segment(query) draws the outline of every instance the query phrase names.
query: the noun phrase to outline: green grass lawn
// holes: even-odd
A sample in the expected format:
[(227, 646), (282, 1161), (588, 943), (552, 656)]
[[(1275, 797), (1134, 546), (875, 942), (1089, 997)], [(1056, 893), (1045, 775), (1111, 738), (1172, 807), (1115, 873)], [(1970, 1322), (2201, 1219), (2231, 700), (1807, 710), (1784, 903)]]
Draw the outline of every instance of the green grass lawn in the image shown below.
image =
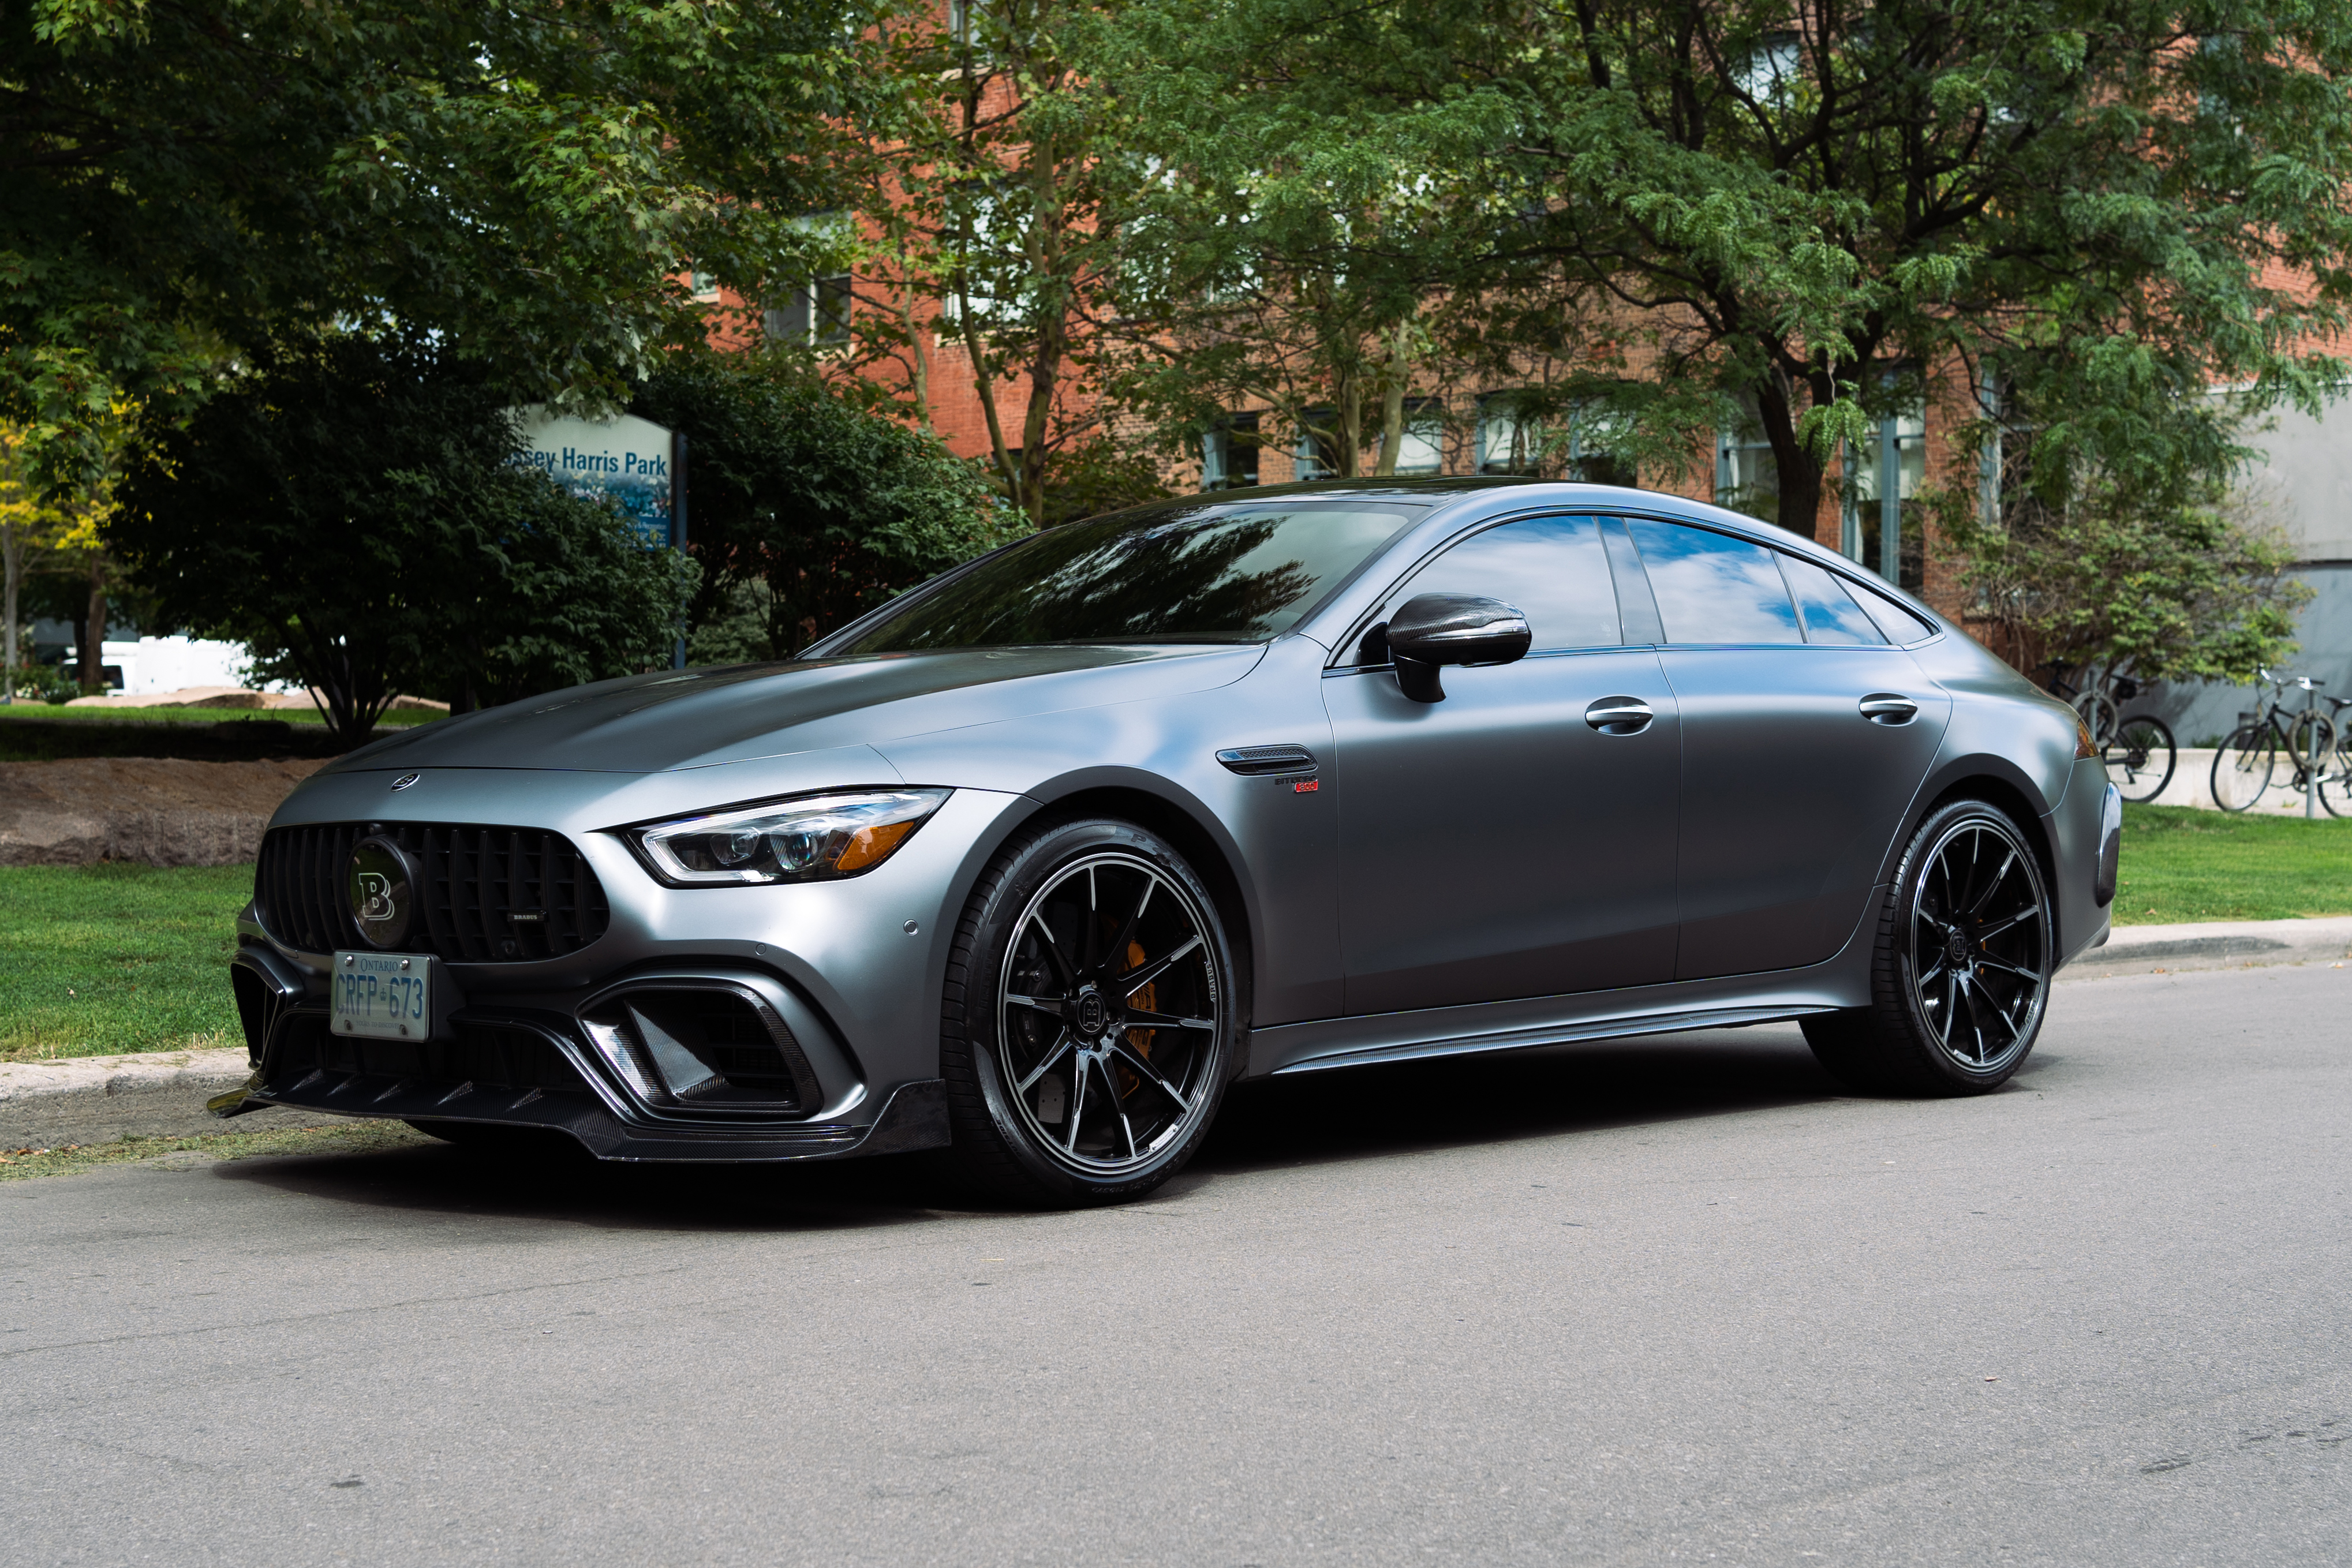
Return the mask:
[(2305, 917), (2352, 914), (2352, 821), (2305, 820), (2126, 804), (2116, 919), (2117, 925), (2167, 924), (2196, 921)]
[(226, 967), (236, 948), (234, 919), (252, 891), (253, 867), (163, 868), (117, 862), (94, 867), (0, 867), (0, 1060), (10, 1061), (242, 1044)]
[[(0, 868), (0, 1061), (235, 1045), (241, 1042), (225, 966), (235, 950), (234, 918), (251, 893), (252, 867), (157, 869), (130, 863), (83, 868)], [(2118, 925), (2352, 915), (2352, 822), (2227, 815), (2189, 809), (2126, 806), (2121, 886), (2115, 908)]]
[[(57, 720), (106, 724), (184, 724), (204, 725), (239, 720), (277, 720), (323, 727), (323, 717), (313, 705), (265, 709), (147, 706), (120, 708), (43, 704), (20, 700), (15, 704), (0, 705), (0, 720)], [(383, 714), (378, 720), (379, 728), (404, 728), (446, 716), (436, 710), (409, 709)]]

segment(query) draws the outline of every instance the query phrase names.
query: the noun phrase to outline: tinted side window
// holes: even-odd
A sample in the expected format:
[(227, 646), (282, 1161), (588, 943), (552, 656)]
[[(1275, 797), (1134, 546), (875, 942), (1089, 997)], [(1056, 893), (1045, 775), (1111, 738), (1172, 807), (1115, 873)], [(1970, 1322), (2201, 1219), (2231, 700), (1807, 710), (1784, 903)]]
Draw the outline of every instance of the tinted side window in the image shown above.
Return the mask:
[(1503, 600), (1523, 612), (1530, 624), (1533, 652), (1618, 645), (1622, 642), (1616, 596), (1593, 517), (1551, 517), (1522, 520), (1485, 530), (1454, 545), (1415, 574), (1390, 598), (1390, 610), (1423, 592), (1471, 594)]
[(1936, 628), (1888, 598), (1866, 589), (1853, 590), (1855, 597), (1891, 642), (1900, 644), (1916, 643), (1935, 634)]
[(1790, 593), (1770, 550), (1754, 543), (1700, 528), (1644, 519), (1628, 519), (1628, 527), (1639, 549), (1669, 643), (1798, 643), (1803, 641)]
[(1779, 560), (1797, 600), (1808, 642), (1816, 644), (1847, 645), (1883, 644), (1886, 640), (1834, 575), (1816, 564), (1783, 554)]

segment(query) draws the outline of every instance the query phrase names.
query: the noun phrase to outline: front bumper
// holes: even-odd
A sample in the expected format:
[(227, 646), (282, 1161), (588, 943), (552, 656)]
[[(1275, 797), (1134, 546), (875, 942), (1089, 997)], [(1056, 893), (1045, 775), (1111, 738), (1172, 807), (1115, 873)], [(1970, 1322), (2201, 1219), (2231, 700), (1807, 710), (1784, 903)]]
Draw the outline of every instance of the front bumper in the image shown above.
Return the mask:
[[(255, 1077), (223, 1115), (270, 1104), (346, 1115), (491, 1124), (562, 1131), (604, 1159), (764, 1162), (899, 1152), (947, 1144), (946, 1098), (939, 1070), (939, 1006), (946, 957), (963, 895), (1023, 801), (1002, 792), (959, 790), (896, 855), (865, 877), (796, 886), (669, 890), (653, 882), (614, 835), (534, 812), (593, 863), (612, 908), (604, 934), (577, 952), (537, 961), (438, 963), (436, 1019), (428, 1040), (358, 1040), (328, 1030), (331, 955), (290, 949), (247, 910), (232, 970)], [(476, 788), (450, 808), (454, 815), (520, 817)], [(352, 820), (348, 803), (330, 798), (295, 821)], [(696, 997), (723, 1005), (718, 1025), (677, 1010)]]

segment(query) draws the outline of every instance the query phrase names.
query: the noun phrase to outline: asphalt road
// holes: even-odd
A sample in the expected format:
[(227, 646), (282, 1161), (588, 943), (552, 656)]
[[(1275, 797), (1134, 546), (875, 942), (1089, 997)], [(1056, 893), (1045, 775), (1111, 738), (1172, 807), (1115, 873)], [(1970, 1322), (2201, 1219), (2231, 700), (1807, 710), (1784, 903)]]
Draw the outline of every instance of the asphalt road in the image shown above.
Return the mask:
[(1152, 1203), (1075, 1216), (955, 1212), (919, 1166), (852, 1165), (758, 1175), (499, 1166), (449, 1149), (127, 1169), (0, 1186), (0, 1563), (2325, 1563), (2352, 1561), (2351, 970), (2317, 967), (2085, 981), (2061, 986), (2036, 1059), (2009, 1091), (1978, 1101), (1912, 1103), (1839, 1097), (1783, 1027), (1284, 1082), (1237, 1096), (1207, 1158)]

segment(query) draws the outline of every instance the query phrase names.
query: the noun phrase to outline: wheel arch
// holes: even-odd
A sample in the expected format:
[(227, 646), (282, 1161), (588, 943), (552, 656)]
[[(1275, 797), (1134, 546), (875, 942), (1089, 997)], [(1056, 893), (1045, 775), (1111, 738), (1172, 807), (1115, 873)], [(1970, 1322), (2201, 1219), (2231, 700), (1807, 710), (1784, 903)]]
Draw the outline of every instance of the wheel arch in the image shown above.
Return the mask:
[(1004, 837), (1051, 821), (1101, 816), (1130, 821), (1170, 841), (1201, 877), (1227, 927), (1234, 957), (1242, 1027), (1245, 1032), (1251, 1021), (1258, 956), (1254, 904), (1240, 871), (1239, 849), (1213, 824), (1213, 815), (1130, 782), (1081, 782), (1065, 791), (1032, 796), (1037, 806), (1009, 826)]
[(1920, 804), (1907, 821), (1891, 852), (1888, 874), (1921, 826), (1937, 811), (1956, 801), (1970, 799), (1998, 810), (2016, 825), (2034, 854), (2061, 929), (2063, 929), (2062, 884), (2046, 813), (2035, 810), (2032, 797), (2021, 784), (1988, 767), (1979, 771), (1963, 771), (1937, 780), (1932, 789), (1922, 789)]

